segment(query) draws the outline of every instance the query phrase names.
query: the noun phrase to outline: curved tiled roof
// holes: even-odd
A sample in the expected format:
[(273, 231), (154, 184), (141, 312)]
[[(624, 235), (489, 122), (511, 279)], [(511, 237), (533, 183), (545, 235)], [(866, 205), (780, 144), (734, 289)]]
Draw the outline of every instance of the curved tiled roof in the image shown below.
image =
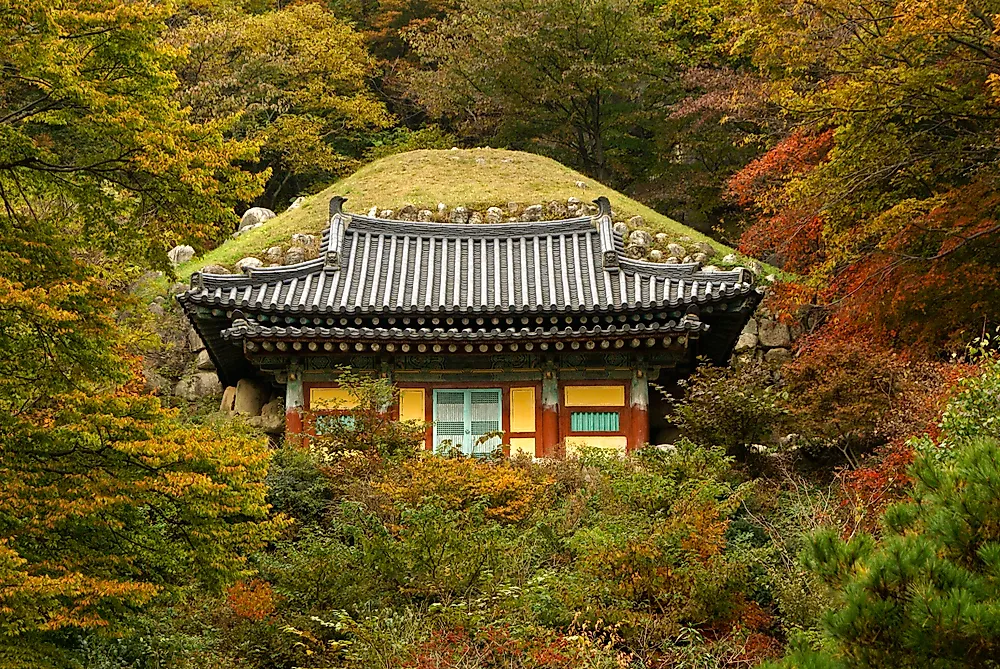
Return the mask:
[(253, 269), (242, 275), (195, 274), (192, 278), (192, 288), (179, 299), (198, 305), (306, 315), (314, 314), (604, 312), (696, 304), (737, 297), (752, 291), (752, 274), (746, 270), (704, 272), (698, 264), (662, 264), (624, 258), (621, 236), (612, 232), (609, 203), (601, 197), (599, 215), (548, 222), (465, 225), (394, 221), (346, 214), (340, 210), (342, 197), (331, 201), (331, 225), (322, 237), (320, 258), (282, 267)]

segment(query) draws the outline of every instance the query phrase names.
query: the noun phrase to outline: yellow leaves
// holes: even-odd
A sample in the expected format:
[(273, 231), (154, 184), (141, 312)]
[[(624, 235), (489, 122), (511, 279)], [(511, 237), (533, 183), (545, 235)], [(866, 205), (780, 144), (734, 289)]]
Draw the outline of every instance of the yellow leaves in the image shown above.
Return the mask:
[(508, 523), (518, 523), (528, 518), (533, 512), (542, 507), (545, 496), (553, 481), (549, 476), (534, 476), (527, 469), (515, 467), (507, 463), (485, 463), (469, 459), (446, 458), (435, 456), (422, 456), (407, 461), (400, 467), (389, 472), (384, 480), (376, 484), (376, 488), (394, 500), (413, 507), (428, 503), (440, 504), (448, 510), (464, 510), (480, 503), (484, 505), (486, 518)]
[(38, 412), (46, 420), (34, 421), (31, 413), (6, 424), (0, 483), (6, 492), (0, 499), (0, 517), (17, 519), (12, 537), (0, 542), (0, 581), (10, 571), (17, 590), (0, 590), (0, 608), (38, 610), (43, 616), (20, 612), (23, 629), (49, 630), (69, 626), (100, 626), (114, 623), (106, 614), (125, 604), (140, 606), (150, 601), (163, 587), (200, 578), (209, 585), (232, 578), (244, 570), (245, 556), (279, 534), (289, 523), (283, 518), (269, 518), (264, 480), (269, 457), (266, 443), (246, 433), (222, 427), (188, 427), (177, 421), (176, 412), (162, 409), (157, 399), (113, 389), (103, 394), (71, 393), (56, 398), (59, 410)]

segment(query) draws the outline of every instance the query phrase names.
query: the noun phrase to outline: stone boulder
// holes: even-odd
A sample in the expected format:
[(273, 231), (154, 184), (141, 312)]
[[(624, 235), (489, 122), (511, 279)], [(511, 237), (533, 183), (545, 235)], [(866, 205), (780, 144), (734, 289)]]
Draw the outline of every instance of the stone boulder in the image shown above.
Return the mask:
[(242, 217), (239, 226), (239, 230), (242, 231), (252, 226), (256, 226), (262, 224), (266, 221), (273, 218), (277, 215), (269, 209), (258, 207), (253, 207), (245, 212)]
[(234, 386), (227, 386), (223, 393), (220, 405), (220, 410), (230, 415), (234, 413), (235, 409), (236, 387)]
[(393, 219), (395, 214), (394, 210), (389, 209), (385, 209), (378, 212), (378, 217), (384, 219)]
[(188, 245), (181, 245), (173, 247), (167, 254), (169, 261), (175, 267), (191, 260), (195, 254), (194, 248)]
[(197, 369), (205, 371), (214, 371), (215, 367), (214, 363), (209, 355), (207, 349), (202, 349), (198, 354), (196, 364)]
[(486, 215), (485, 219), (486, 223), (493, 224), (497, 224), (503, 222), (503, 211), (498, 207), (491, 207), (486, 210)]
[(373, 218), (378, 216), (378, 210), (376, 206), (372, 206), (369, 210), (367, 216)]
[(284, 264), (289, 265), (300, 263), (306, 261), (306, 249), (300, 246), (290, 246), (285, 254)]
[(657, 249), (652, 249), (649, 253), (648, 259), (653, 262), (663, 262), (663, 252)]
[(553, 200), (547, 203), (546, 210), (548, 218), (553, 219), (559, 219), (567, 217), (568, 210), (566, 206), (561, 202)]
[(202, 371), (181, 379), (176, 385), (174, 389), (174, 394), (179, 397), (186, 400), (192, 401), (211, 396), (216, 396), (222, 394), (222, 386), (216, 373), (207, 371)]
[(722, 263), (729, 265), (735, 265), (738, 261), (738, 257), (734, 254), (728, 254), (722, 258)]
[(433, 219), (433, 212), (427, 209), (423, 209), (418, 211), (417, 216), (417, 221), (422, 222), (431, 222)]
[(261, 409), (268, 400), (270, 396), (270, 388), (259, 382), (252, 379), (240, 379), (237, 384), (234, 405), (234, 412), (239, 415), (255, 416), (260, 414)]
[(469, 217), (469, 223), (473, 225), (478, 225), (483, 223), (483, 217), (481, 213), (477, 211), (472, 211)]
[(735, 352), (739, 353), (755, 349), (757, 347), (758, 341), (756, 334), (748, 333), (744, 331), (739, 337), (735, 347)]
[(415, 221), (418, 213), (417, 207), (411, 203), (405, 203), (398, 211), (399, 220), (406, 221)]
[(668, 243), (669, 239), (668, 234), (661, 232), (655, 234), (654, 238), (657, 244), (664, 245)]
[(627, 220), (628, 224), (632, 227), (642, 227), (645, 223), (644, 218), (640, 215), (634, 215)]
[(692, 255), (692, 261), (697, 263), (702, 264), (706, 263), (709, 259), (708, 255), (704, 253), (699, 252)]
[(590, 187), (583, 181), (575, 181), (575, 186), (581, 189), (586, 189)]
[(625, 254), (630, 258), (637, 259), (644, 258), (648, 251), (648, 247), (636, 244), (629, 243), (624, 249)]
[(205, 345), (200, 337), (193, 327), (189, 327), (187, 334), (187, 347), (190, 352), (195, 353), (205, 349)]
[(792, 358), (791, 352), (785, 348), (774, 348), (767, 351), (764, 355), (765, 362), (775, 364), (783, 364), (790, 361)]
[(251, 417), (247, 421), (248, 424), (261, 430), (269, 434), (281, 434), (285, 428), (285, 410), (283, 398), (277, 398), (263, 405), (260, 415)]
[(453, 209), (449, 219), (452, 224), (465, 224), (469, 222), (469, 213), (467, 207), (459, 206)]
[(543, 207), (540, 203), (526, 207), (521, 215), (521, 220), (527, 222), (534, 222), (542, 220), (543, 211)]
[(675, 243), (669, 243), (666, 249), (667, 253), (671, 256), (677, 257), (678, 259), (682, 258), (687, 254), (686, 250), (682, 245)]
[(624, 238), (628, 233), (628, 229), (627, 225), (623, 222), (617, 222), (612, 225), (613, 232), (618, 234)]
[(761, 344), (766, 347), (771, 348), (788, 348), (791, 344), (791, 340), (790, 331), (787, 325), (783, 323), (775, 321), (761, 321), (758, 327), (758, 336)]
[(628, 240), (629, 244), (643, 247), (648, 250), (652, 243), (652, 237), (649, 232), (642, 230), (633, 230), (629, 235)]
[(700, 253), (704, 254), (709, 258), (715, 257), (716, 251), (712, 245), (706, 242), (700, 241), (692, 244), (692, 248), (696, 253)]
[(211, 264), (203, 266), (200, 271), (204, 274), (219, 274), (226, 275), (231, 274), (231, 271), (227, 268), (221, 265), (217, 264)]
[(258, 258), (252, 256), (248, 256), (238, 261), (235, 266), (240, 272), (246, 273), (248, 270), (258, 268), (265, 264)]
[(305, 201), (305, 196), (299, 196), (289, 205), (288, 209), (291, 210), (296, 209), (302, 206)]
[(291, 236), (292, 244), (308, 248), (318, 247), (319, 242), (319, 236), (311, 234), (296, 233)]
[(264, 256), (264, 261), (269, 264), (282, 264), (284, 259), (284, 252), (281, 246), (272, 246), (265, 251)]

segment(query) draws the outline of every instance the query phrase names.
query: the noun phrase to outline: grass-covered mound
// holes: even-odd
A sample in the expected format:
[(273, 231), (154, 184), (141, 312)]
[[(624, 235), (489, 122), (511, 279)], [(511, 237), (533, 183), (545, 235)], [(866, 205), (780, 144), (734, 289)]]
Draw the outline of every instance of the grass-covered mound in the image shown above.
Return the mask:
[(316, 195), (308, 197), (300, 207), (290, 210), (182, 266), (179, 271), (182, 279), (209, 263), (230, 266), (243, 257), (259, 254), (269, 246), (287, 244), (292, 234), (320, 232), (328, 222), (328, 200), (335, 194), (347, 197), (346, 211), (366, 214), (371, 207), (396, 210), (406, 203), (435, 211), (440, 201), (450, 208), (461, 206), (482, 211), (493, 205), (503, 207), (509, 203), (534, 204), (576, 197), (586, 203), (602, 195), (610, 199), (617, 219), (640, 215), (645, 219), (645, 228), (652, 233), (664, 232), (672, 238), (688, 237), (692, 241), (710, 241), (721, 256), (733, 251), (698, 232), (551, 159), (530, 153), (484, 148), (464, 150), (420, 150), (394, 155), (375, 161)]

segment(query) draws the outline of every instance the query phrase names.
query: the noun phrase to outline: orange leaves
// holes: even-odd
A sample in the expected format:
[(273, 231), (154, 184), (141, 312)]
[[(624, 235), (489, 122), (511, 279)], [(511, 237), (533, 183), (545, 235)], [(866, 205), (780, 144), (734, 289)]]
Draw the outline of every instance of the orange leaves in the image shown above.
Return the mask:
[(729, 182), (729, 188), (741, 205), (754, 205), (764, 210), (773, 212), (781, 207), (781, 194), (780, 187), (784, 185), (785, 181), (811, 169), (825, 159), (833, 144), (833, 130), (828, 130), (814, 135), (798, 129), (763, 156), (753, 161), (733, 176)]
[(276, 596), (270, 584), (259, 579), (253, 579), (249, 581), (241, 581), (229, 587), (226, 592), (226, 601), (233, 614), (240, 618), (256, 622), (262, 621), (273, 613), (276, 607)]

